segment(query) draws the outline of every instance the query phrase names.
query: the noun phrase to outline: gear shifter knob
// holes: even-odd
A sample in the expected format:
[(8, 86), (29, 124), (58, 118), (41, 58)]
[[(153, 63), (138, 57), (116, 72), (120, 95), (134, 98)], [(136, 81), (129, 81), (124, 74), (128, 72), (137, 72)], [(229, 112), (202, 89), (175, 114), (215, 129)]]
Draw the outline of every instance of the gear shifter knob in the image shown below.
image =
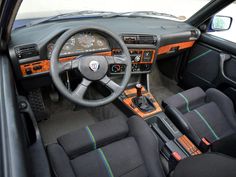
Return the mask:
[(137, 96), (137, 97), (141, 97), (142, 95), (142, 86), (139, 82), (137, 85), (136, 83)]

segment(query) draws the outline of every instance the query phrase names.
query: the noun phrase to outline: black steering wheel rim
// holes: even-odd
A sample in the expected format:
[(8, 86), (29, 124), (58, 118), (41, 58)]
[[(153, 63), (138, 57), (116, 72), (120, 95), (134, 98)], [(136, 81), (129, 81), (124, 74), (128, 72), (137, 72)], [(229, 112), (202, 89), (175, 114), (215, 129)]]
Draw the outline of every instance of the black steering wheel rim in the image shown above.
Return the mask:
[[(58, 90), (68, 99), (77, 104), (88, 107), (95, 107), (105, 105), (112, 102), (124, 91), (129, 81), (131, 74), (131, 60), (128, 48), (118, 35), (103, 27), (95, 25), (85, 25), (80, 27), (68, 30), (63, 35), (59, 37), (54, 47), (50, 61), (50, 73), (53, 81)], [(125, 63), (126, 67), (121, 84), (117, 85), (106, 75), (97, 81), (100, 81), (110, 88), (114, 88), (109, 96), (102, 99), (94, 100), (88, 100), (83, 98), (84, 95), (76, 94), (77, 92), (70, 92), (65, 86), (62, 81), (60, 77), (61, 68), (62, 64), (59, 62), (59, 58), (62, 48), (67, 40), (72, 36), (80, 32), (87, 31), (87, 30), (102, 33), (109, 36), (119, 44), (121, 48), (123, 53), (122, 58), (118, 58), (110, 57), (103, 57), (108, 60), (108, 65), (111, 60), (116, 63), (123, 62)], [(92, 81), (84, 77), (81, 84), (79, 84), (78, 93), (85, 91)], [(71, 61), (63, 64), (63, 69), (67, 68), (71, 68), (75, 62)]]

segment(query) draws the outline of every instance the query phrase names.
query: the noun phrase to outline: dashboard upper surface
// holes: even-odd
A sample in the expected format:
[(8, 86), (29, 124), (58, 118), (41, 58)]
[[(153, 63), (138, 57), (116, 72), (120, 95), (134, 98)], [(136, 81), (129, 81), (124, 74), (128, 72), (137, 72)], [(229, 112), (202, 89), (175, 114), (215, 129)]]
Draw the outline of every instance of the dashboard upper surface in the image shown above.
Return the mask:
[(189, 31), (195, 29), (195, 28), (187, 24), (182, 22), (178, 22), (164, 19), (150, 18), (135, 18), (119, 17), (121, 18), (101, 19), (95, 19), (75, 21), (67, 21), (48, 23), (26, 28), (19, 29), (12, 32), (11, 39), (11, 46), (15, 46), (23, 44), (34, 43), (38, 43), (36, 44), (42, 45), (46, 43), (60, 33), (64, 31), (87, 23), (92, 24), (98, 24), (102, 26), (106, 27), (112, 31), (120, 35), (123, 34), (151, 34), (161, 36), (183, 32)]

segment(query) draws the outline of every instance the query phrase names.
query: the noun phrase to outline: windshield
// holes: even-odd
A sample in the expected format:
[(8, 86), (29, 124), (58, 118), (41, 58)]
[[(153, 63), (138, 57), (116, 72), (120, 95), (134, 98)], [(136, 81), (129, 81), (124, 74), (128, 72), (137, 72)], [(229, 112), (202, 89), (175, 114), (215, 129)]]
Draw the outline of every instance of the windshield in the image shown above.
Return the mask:
[(170, 14), (173, 16), (178, 17), (172, 20), (186, 20), (202, 7), (207, 4), (211, 0), (149, 0), (143, 0), (145, 1), (137, 0), (121, 0), (117, 1), (107, 0), (23, 0), (21, 6), (17, 15), (16, 20), (23, 19), (36, 19), (58, 15), (68, 13), (88, 10), (93, 11), (113, 12), (120, 13), (124, 12), (147, 11), (159, 12), (158, 18), (160, 18), (160, 13), (165, 14)]

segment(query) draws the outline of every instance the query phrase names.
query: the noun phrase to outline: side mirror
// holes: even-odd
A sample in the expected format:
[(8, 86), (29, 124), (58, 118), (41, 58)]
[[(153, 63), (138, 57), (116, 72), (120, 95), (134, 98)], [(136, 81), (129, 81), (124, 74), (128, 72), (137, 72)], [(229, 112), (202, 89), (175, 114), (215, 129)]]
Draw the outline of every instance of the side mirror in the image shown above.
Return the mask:
[(217, 15), (213, 17), (211, 23), (210, 27), (210, 31), (222, 31), (229, 30), (231, 26), (233, 19), (232, 17), (226, 16), (221, 16)]

